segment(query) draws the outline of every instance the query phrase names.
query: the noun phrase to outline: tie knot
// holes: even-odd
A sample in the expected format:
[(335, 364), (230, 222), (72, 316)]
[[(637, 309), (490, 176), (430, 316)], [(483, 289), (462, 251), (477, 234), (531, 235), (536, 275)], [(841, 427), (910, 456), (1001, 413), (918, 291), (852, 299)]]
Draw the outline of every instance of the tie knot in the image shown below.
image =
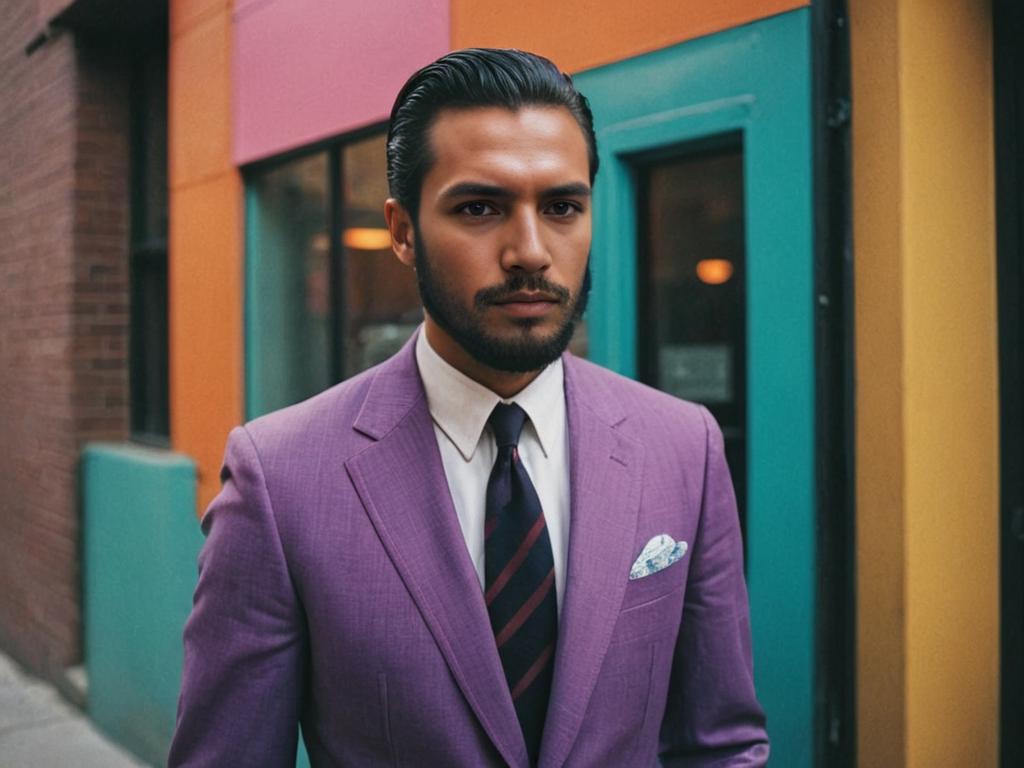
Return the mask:
[(521, 407), (515, 404), (497, 403), (488, 421), (493, 431), (498, 448), (516, 446), (527, 416)]

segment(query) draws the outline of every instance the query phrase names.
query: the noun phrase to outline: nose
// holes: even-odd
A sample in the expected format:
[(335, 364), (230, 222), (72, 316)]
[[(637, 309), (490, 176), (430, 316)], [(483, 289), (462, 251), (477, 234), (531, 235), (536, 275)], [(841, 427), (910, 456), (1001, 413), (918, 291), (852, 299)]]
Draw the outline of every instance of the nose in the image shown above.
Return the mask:
[(544, 238), (543, 225), (540, 214), (532, 208), (525, 210), (519, 210), (515, 216), (510, 217), (507, 232), (507, 238), (502, 251), (501, 260), (503, 269), (510, 271), (520, 270), (532, 273), (546, 269), (551, 263), (551, 256)]

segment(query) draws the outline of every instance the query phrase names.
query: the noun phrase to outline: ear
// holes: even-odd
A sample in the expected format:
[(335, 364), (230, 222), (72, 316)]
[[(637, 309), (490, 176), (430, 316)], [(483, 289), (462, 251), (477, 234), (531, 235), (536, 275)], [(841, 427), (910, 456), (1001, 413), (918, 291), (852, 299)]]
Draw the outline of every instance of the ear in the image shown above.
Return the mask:
[(413, 222), (409, 213), (399, 201), (393, 198), (388, 198), (385, 203), (384, 210), (386, 223), (390, 233), (392, 249), (398, 259), (406, 266), (413, 267), (415, 263), (414, 243), (415, 237)]

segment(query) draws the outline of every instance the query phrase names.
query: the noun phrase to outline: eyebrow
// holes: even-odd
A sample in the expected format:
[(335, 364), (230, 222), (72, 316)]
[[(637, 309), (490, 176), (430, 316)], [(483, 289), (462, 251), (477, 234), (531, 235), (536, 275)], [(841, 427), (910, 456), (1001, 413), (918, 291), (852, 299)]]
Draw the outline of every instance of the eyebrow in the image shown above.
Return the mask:
[[(442, 198), (449, 199), (467, 197), (484, 197), (500, 199), (507, 199), (514, 196), (507, 188), (499, 186), (476, 182), (462, 182), (454, 185), (442, 193)], [(591, 197), (591, 189), (589, 185), (577, 182), (573, 182), (548, 188), (543, 191), (542, 197), (546, 198), (557, 197)]]

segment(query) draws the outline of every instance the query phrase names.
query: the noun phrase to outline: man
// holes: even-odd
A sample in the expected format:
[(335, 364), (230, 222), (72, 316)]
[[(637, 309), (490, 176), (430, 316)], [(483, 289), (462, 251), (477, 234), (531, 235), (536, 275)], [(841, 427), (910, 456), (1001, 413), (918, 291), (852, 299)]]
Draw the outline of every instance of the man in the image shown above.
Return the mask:
[(424, 326), (396, 357), (297, 406), (263, 417), (231, 433), (223, 471), (224, 488), (202, 520), (206, 535), (193, 613), (185, 630), (186, 663), (171, 765), (277, 766), (293, 763), (299, 722), (313, 765), (530, 766), (741, 765), (764, 765), (768, 752), (763, 714), (755, 698), (739, 529), (720, 433), (705, 409), (670, 397), (563, 353), (590, 290), (591, 190), (598, 164), (592, 120), (586, 101), (549, 60), (517, 51), (471, 50), (452, 53), (415, 74), (397, 97), (387, 138), (391, 197), (384, 208), (396, 257), (415, 269), (425, 310)]

